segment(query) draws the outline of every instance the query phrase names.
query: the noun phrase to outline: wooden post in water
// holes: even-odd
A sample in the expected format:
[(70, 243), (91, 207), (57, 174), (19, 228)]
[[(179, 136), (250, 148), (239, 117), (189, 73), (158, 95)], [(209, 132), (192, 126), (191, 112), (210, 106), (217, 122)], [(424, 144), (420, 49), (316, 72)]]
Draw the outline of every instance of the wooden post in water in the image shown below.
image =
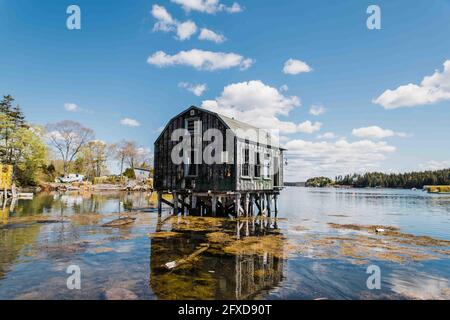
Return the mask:
[(178, 194), (175, 192), (173, 192), (173, 206), (174, 204), (173, 211), (173, 215), (178, 215)]
[(270, 217), (271, 215), (271, 203), (272, 199), (270, 194), (268, 193), (266, 194), (267, 202), (267, 216)]
[(258, 193), (259, 194), (255, 194), (255, 203), (257, 207), (258, 211), (258, 215), (262, 215), (263, 211), (262, 213), (262, 206), (260, 194)]
[(274, 208), (275, 218), (277, 218), (278, 212), (278, 195), (275, 194), (274, 197)]
[(261, 210), (263, 216), (267, 215), (266, 214), (266, 197), (265, 193), (261, 193), (263, 194), (260, 194)]
[(183, 195), (181, 199), (182, 201), (182, 214), (185, 216), (187, 216), (187, 212), (188, 208), (186, 204), (187, 204), (187, 202), (188, 196)]
[(217, 197), (216, 195), (212, 195), (211, 199), (212, 209), (212, 216), (215, 217), (216, 217), (217, 211)]
[(247, 193), (245, 193), (244, 210), (245, 216), (248, 217), (249, 215), (249, 194)]
[(160, 191), (157, 192), (158, 209), (158, 216), (161, 217), (162, 213), (162, 192)]
[(192, 195), (191, 198), (191, 213), (194, 214), (196, 213), (197, 209), (197, 197), (196, 195)]
[(239, 217), (241, 214), (240, 209), (241, 211), (241, 195), (240, 193), (236, 193), (235, 198), (235, 203), (236, 217)]

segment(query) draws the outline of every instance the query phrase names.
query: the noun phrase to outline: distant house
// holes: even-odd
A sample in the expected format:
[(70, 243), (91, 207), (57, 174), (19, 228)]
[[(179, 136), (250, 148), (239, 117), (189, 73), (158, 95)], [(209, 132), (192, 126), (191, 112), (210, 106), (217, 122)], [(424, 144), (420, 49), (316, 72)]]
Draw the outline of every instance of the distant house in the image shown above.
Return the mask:
[[(231, 198), (234, 203), (235, 212), (239, 215), (239, 208), (244, 206), (243, 212), (248, 213), (249, 207), (248, 202), (254, 203), (262, 213), (270, 204), (283, 186), (283, 151), (268, 133), (260, 129), (232, 118), (193, 106), (176, 116), (169, 121), (155, 142), (154, 173), (154, 189), (160, 193), (173, 193), (177, 196), (174, 199), (175, 212), (178, 212), (178, 196), (191, 199), (189, 204), (184, 203), (182, 210), (196, 211), (196, 200), (200, 199), (203, 207), (208, 211), (217, 212), (217, 200), (221, 210), (226, 212)], [(213, 140), (205, 138), (210, 129), (215, 129), (222, 133), (223, 139), (221, 153), (217, 155), (222, 161), (209, 164), (199, 160)], [(174, 141), (173, 134), (179, 128), (192, 138), (189, 143), (192, 148), (184, 154), (182, 163), (176, 163), (173, 159), (174, 148), (179, 145), (179, 141)], [(201, 147), (199, 151), (194, 148), (196, 144)]]
[(84, 175), (76, 174), (69, 174), (61, 177), (59, 177), (59, 181), (63, 183), (64, 183), (83, 182), (85, 178)]
[(151, 178), (151, 171), (150, 169), (142, 168), (134, 168), (134, 173), (137, 181), (144, 182)]

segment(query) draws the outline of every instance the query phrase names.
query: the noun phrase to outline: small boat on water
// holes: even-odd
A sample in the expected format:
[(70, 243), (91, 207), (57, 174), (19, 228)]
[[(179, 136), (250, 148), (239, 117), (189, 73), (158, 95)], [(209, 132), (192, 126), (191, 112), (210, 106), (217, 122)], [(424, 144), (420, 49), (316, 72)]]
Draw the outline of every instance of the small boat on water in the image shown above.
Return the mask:
[(424, 191), (425, 189), (428, 193), (441, 194), (450, 194), (450, 186), (424, 186)]

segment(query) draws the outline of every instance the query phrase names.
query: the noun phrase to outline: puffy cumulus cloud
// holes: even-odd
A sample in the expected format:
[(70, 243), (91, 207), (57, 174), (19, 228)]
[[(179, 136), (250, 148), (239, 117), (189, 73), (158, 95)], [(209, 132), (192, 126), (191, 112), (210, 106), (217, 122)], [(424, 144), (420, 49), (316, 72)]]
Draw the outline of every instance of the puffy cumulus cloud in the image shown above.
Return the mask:
[(123, 118), (125, 119), (121, 119), (120, 122), (122, 125), (132, 127), (139, 127), (140, 125), (140, 124), (137, 120), (128, 118)]
[(324, 114), (326, 112), (326, 108), (322, 106), (318, 105), (314, 105), (310, 108), (309, 112), (311, 115), (318, 116)]
[(354, 129), (352, 131), (352, 135), (356, 136), (356, 137), (372, 139), (380, 139), (397, 136), (400, 137), (405, 138), (410, 136), (409, 134), (401, 132), (396, 132), (392, 130), (388, 129), (384, 129), (377, 126), (368, 126), (370, 127), (365, 127)]
[(192, 84), (185, 82), (180, 82), (178, 85), (178, 87), (183, 88), (187, 90), (197, 96), (202, 96), (203, 94), (207, 89), (207, 85), (205, 84)]
[(449, 169), (450, 167), (450, 160), (439, 161), (433, 160), (429, 160), (431, 161), (428, 161), (419, 165), (419, 167), (423, 170), (434, 170)]
[(234, 2), (231, 6), (227, 6), (223, 4), (218, 0), (171, 0), (172, 2), (182, 6), (182, 7), (186, 12), (195, 11), (205, 13), (212, 14), (223, 11), (230, 13), (237, 13), (243, 11), (243, 9), (238, 3)]
[(386, 142), (375, 142), (368, 140), (362, 140), (353, 142), (349, 142), (343, 138), (335, 142), (330, 142), (324, 141), (318, 142), (314, 142), (302, 140), (292, 140), (283, 145), (287, 149), (286, 156), (288, 164), (285, 168), (286, 181), (303, 181), (313, 176), (328, 176), (332, 177), (341, 174), (346, 174), (350, 172), (361, 172), (373, 170), (379, 168), (382, 161), (386, 159), (388, 154), (395, 152), (396, 148), (387, 144)]
[(280, 92), (286, 92), (290, 89), (289, 88), (285, 83), (284, 85), (282, 85), (279, 89)]
[(152, 6), (151, 14), (157, 21), (154, 26), (153, 31), (174, 32), (177, 34), (176, 39), (183, 41), (189, 39), (196, 33), (198, 29), (195, 23), (189, 20), (182, 23), (173, 18), (167, 10), (162, 6), (156, 5)]
[(151, 14), (157, 21), (154, 26), (154, 30), (157, 31), (163, 31), (167, 32), (169, 31), (173, 31), (178, 23), (163, 6), (155, 5), (152, 6)]
[(64, 106), (64, 108), (66, 111), (76, 113), (74, 112), (81, 113), (86, 113), (91, 114), (94, 112), (91, 110), (82, 108), (77, 105), (78, 104), (72, 103), (65, 103)]
[(317, 136), (318, 139), (335, 139), (337, 137), (335, 133), (331, 132), (326, 132)]
[(167, 54), (163, 51), (159, 51), (150, 56), (147, 61), (149, 64), (161, 67), (165, 67), (179, 65), (189, 66), (199, 70), (203, 70), (212, 71), (231, 68), (238, 67), (242, 70), (249, 68), (253, 63), (252, 59), (245, 58), (239, 54), (233, 53), (216, 52), (200, 50), (201, 49), (193, 49), (188, 51), (181, 51), (178, 53), (173, 55)]
[(194, 34), (197, 32), (197, 27), (195, 23), (189, 20), (188, 21), (178, 24), (177, 29), (177, 38), (182, 41), (188, 39)]
[(216, 43), (221, 43), (227, 40), (226, 39), (222, 34), (220, 34), (206, 28), (202, 28), (199, 35), (199, 39), (201, 40), (205, 40), (212, 41)]
[(441, 72), (437, 69), (433, 75), (425, 77), (420, 84), (409, 83), (409, 84), (400, 86), (393, 90), (387, 90), (371, 102), (382, 106), (386, 109), (394, 109), (404, 107), (414, 107), (414, 106), (431, 104), (447, 100), (450, 100), (450, 60), (444, 61), (444, 70)]
[(215, 112), (229, 116), (263, 129), (276, 130), (284, 134), (290, 134), (300, 132), (310, 133), (320, 129), (321, 124), (308, 121), (299, 124), (289, 121), (285, 121), (279, 118), (281, 116), (288, 116), (291, 110), (296, 107), (300, 106), (300, 99), (296, 96), (287, 96), (275, 88), (265, 84), (257, 79), (253, 81), (243, 82), (230, 84), (224, 88), (220, 96), (213, 100), (206, 100), (202, 102), (202, 107)]
[(79, 110), (79, 108), (76, 104), (72, 103), (65, 103), (64, 105), (64, 109), (67, 111), (71, 112), (75, 112)]
[(313, 70), (309, 65), (304, 62), (300, 60), (292, 59), (290, 59), (285, 62), (283, 69), (283, 73), (287, 74), (296, 75), (300, 73), (307, 73), (313, 71)]
[(318, 122), (312, 123), (312, 122), (308, 120), (298, 125), (298, 132), (306, 133), (311, 134), (320, 130), (322, 125), (320, 122)]

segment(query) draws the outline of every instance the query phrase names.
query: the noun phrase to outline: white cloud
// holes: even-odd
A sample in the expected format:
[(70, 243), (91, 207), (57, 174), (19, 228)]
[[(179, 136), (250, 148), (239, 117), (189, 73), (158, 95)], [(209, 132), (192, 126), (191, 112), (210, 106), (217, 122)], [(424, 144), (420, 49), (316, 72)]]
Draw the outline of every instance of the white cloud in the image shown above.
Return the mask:
[(212, 71), (231, 68), (238, 67), (242, 70), (249, 68), (253, 62), (251, 59), (247, 59), (240, 55), (235, 53), (229, 53), (206, 51), (198, 49), (194, 49), (187, 51), (181, 51), (174, 55), (169, 55), (162, 51), (159, 51), (150, 56), (147, 61), (150, 64), (160, 67), (165, 67), (179, 65), (191, 66), (199, 70), (203, 70)]
[(335, 139), (336, 137), (336, 135), (332, 132), (326, 132), (322, 134), (317, 136), (318, 139)]
[(225, 87), (220, 96), (213, 100), (204, 100), (201, 106), (209, 110), (229, 116), (263, 129), (274, 130), (278, 130), (284, 134), (290, 134), (300, 132), (312, 132), (320, 129), (321, 124), (308, 121), (298, 124), (291, 121), (285, 121), (279, 118), (288, 115), (293, 108), (300, 106), (300, 99), (296, 96), (286, 96), (274, 87), (269, 86), (258, 80), (231, 84)]
[(286, 92), (290, 89), (289, 88), (285, 83), (284, 85), (282, 85), (279, 89), (280, 92)]
[(311, 72), (313, 69), (311, 67), (301, 60), (290, 59), (285, 62), (283, 70), (284, 73), (287, 74), (295, 75), (300, 73), (304, 73)]
[(428, 161), (419, 165), (419, 167), (423, 170), (435, 170), (446, 169), (450, 168), (450, 160), (439, 161), (433, 160), (429, 160), (431, 161)]
[(243, 9), (238, 3), (234, 2), (231, 7), (227, 7), (225, 6), (223, 10), (229, 13), (238, 13), (243, 11)]
[[(346, 174), (350, 172), (360, 172), (378, 169), (382, 161), (386, 159), (387, 155), (395, 151), (395, 148), (382, 141), (363, 140), (352, 142), (342, 139), (335, 141), (319, 141), (315, 142), (302, 140), (290, 140), (289, 135), (300, 132), (313, 133), (320, 129), (322, 124), (317, 122), (306, 121), (302, 123), (296, 123), (282, 118), (288, 117), (293, 109), (300, 106), (300, 99), (296, 96), (286, 96), (281, 91), (258, 80), (231, 84), (225, 87), (220, 95), (215, 100), (203, 100), (202, 108), (225, 115), (261, 128), (271, 130), (278, 129), (280, 134), (279, 140), (287, 150), (286, 155), (289, 164), (285, 167), (287, 181), (300, 181), (315, 175), (327, 175), (332, 177), (336, 174)], [(329, 132), (322, 135), (322, 139), (332, 139), (337, 137), (333, 133)]]
[(152, 8), (151, 13), (153, 17), (157, 20), (158, 20), (154, 26), (154, 30), (157, 31), (163, 31), (167, 32), (169, 31), (173, 31), (177, 23), (178, 22), (174, 19), (172, 17), (168, 11), (162, 6), (157, 5), (153, 5)]
[(368, 126), (370, 127), (365, 127), (354, 129), (352, 131), (352, 135), (362, 138), (377, 139), (382, 139), (384, 138), (396, 136), (404, 138), (408, 137), (411, 135), (401, 132), (396, 132), (392, 130), (388, 129), (384, 129), (377, 126)]
[(394, 109), (404, 107), (411, 107), (421, 105), (433, 104), (441, 101), (450, 100), (450, 60), (444, 61), (444, 70), (441, 72), (437, 69), (434, 74), (430, 76), (426, 76), (419, 85), (410, 83), (406, 85), (400, 86), (396, 89), (392, 90), (387, 90), (371, 102), (381, 105), (386, 109)]
[(154, 26), (153, 30), (156, 31), (171, 32), (175, 32), (177, 36), (176, 39), (183, 41), (188, 39), (197, 32), (197, 27), (195, 23), (189, 20), (182, 23), (173, 18), (167, 10), (162, 6), (157, 5), (153, 5), (151, 13), (152, 15), (157, 21)]
[(309, 112), (311, 115), (318, 116), (324, 114), (326, 112), (326, 108), (325, 108), (322, 106), (312, 105), (309, 111)]
[(321, 129), (322, 124), (319, 122), (312, 123), (312, 122), (308, 120), (298, 125), (298, 132), (306, 133), (311, 134)]
[(386, 142), (375, 142), (368, 140), (362, 140), (353, 142), (349, 142), (344, 139), (333, 142), (328, 142), (324, 141), (318, 142), (314, 142), (302, 140), (293, 140), (286, 143), (285, 145), (288, 164), (285, 168), (286, 181), (300, 181), (315, 176), (328, 176), (333, 177), (339, 174), (345, 174), (355, 172), (363, 172), (373, 170), (379, 167), (381, 162), (386, 159), (387, 154), (394, 152), (396, 148), (387, 144)]
[(195, 23), (189, 20), (188, 21), (181, 23), (177, 26), (177, 35), (178, 39), (183, 41), (184, 40), (188, 39), (194, 34), (197, 32), (197, 27)]
[(226, 39), (222, 34), (219, 34), (213, 31), (206, 28), (202, 28), (200, 33), (199, 35), (199, 39), (201, 40), (205, 40), (212, 41), (216, 43), (221, 43), (227, 40)]
[(92, 110), (84, 109), (78, 106), (77, 104), (73, 103), (65, 103), (64, 105), (64, 109), (69, 112), (76, 112), (92, 114), (93, 112)]
[(231, 6), (227, 6), (223, 4), (218, 0), (170, 0), (174, 3), (181, 5), (183, 9), (187, 12), (196, 11), (204, 13), (213, 14), (218, 12), (223, 11), (230, 13), (237, 13), (243, 10), (239, 4), (235, 2)]
[(119, 122), (123, 125), (131, 127), (139, 127), (140, 125), (140, 124), (137, 120), (128, 118), (125, 118), (123, 119)]
[(76, 104), (72, 103), (65, 103), (64, 105), (64, 109), (67, 111), (71, 112), (75, 112), (79, 110), (79, 108)]
[(181, 88), (184, 88), (192, 93), (197, 96), (202, 96), (203, 94), (207, 89), (207, 85), (205, 84), (192, 84), (185, 82), (181, 82), (177, 85)]

